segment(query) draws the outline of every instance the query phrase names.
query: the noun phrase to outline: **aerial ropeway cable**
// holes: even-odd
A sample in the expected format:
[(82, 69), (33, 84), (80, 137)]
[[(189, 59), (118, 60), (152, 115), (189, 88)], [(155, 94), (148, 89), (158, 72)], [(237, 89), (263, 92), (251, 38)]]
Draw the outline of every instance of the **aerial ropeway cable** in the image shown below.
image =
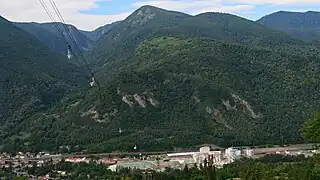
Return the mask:
[[(91, 87), (96, 86), (100, 87), (99, 86), (99, 85), (92, 70), (86, 60), (83, 54), (82, 49), (78, 44), (72, 34), (60, 12), (57, 6), (53, 0), (49, 0), (49, 2), (57, 16), (61, 24), (62, 28), (59, 27), (58, 21), (56, 21), (53, 17), (46, 4), (43, 0), (39, 0), (39, 1), (53, 23), (57, 31), (66, 43), (68, 48), (67, 51), (67, 55), (68, 59), (74, 58), (77, 60), (81, 59), (83, 63), (85, 67), (86, 67), (90, 74), (88, 76), (90, 80), (89, 84)], [(71, 46), (72, 47), (69, 42), (71, 42), (77, 49), (79, 53), (80, 57), (76, 56), (77, 55), (73, 53)], [(66, 35), (63, 33), (65, 30)]]
[(68, 40), (66, 40), (65, 35), (63, 32), (65, 30), (61, 29), (61, 27), (55, 22), (57, 22), (49, 10), (48, 6), (46, 4), (43, 0), (38, 0), (41, 4), (44, 9), (49, 17), (49, 18), (53, 24), (57, 31), (60, 36), (65, 43), (68, 48), (67, 55), (68, 59), (71, 59), (73, 57), (73, 53), (70, 45), (68, 42)]
[[(49, 18), (52, 22), (56, 22), (55, 18), (53, 17), (49, 10), (47, 5), (41, 0), (39, 0), (39, 1), (49, 17)], [(67, 40), (65, 40), (63, 32), (64, 31), (60, 29), (59, 25), (58, 25), (55, 23), (52, 24), (55, 26), (55, 27), (58, 33), (59, 33), (63, 40), (66, 45), (69, 45)]]
[(93, 72), (89, 65), (85, 59), (84, 55), (83, 54), (82, 49), (77, 43), (71, 32), (71, 31), (68, 27), (61, 14), (58, 8), (53, 0), (49, 0), (50, 3), (62, 23), (63, 26), (70, 39), (78, 49), (81, 57), (84, 63), (88, 70), (91, 74), (91, 80), (89, 84), (92, 86), (97, 85), (97, 83)]

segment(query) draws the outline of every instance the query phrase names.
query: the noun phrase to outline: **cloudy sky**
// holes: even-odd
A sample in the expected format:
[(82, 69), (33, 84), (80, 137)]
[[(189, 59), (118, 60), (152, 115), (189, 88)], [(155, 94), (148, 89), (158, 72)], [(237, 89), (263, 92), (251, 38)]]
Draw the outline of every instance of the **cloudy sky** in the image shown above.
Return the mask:
[[(147, 1), (143, 0), (54, 0), (66, 22), (74, 25), (80, 29), (87, 30), (92, 30), (102, 25), (126, 18), (131, 13), (136, 9), (144, 5), (152, 5), (166, 9), (179, 11), (194, 15), (199, 13), (208, 12), (226, 12), (238, 15), (250, 19), (255, 20), (265, 15), (279, 10), (296, 11), (304, 12), (309, 10), (320, 11), (320, 0), (151, 0)], [(50, 20), (38, 0), (0, 0), (0, 15), (11, 21), (26, 22), (47, 22)], [(42, 0), (49, 5), (50, 0)], [(53, 13), (53, 9), (49, 10)]]

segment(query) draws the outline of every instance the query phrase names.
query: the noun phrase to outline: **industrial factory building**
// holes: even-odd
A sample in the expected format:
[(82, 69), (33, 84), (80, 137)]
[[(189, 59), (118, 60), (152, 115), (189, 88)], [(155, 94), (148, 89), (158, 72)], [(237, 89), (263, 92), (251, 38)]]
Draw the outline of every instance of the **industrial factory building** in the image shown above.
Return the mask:
[(157, 161), (138, 161), (120, 162), (109, 167), (110, 170), (115, 171), (120, 168), (126, 168), (146, 170), (157, 170), (162, 171), (169, 167), (181, 169), (185, 167), (185, 165), (189, 166), (193, 166), (197, 163), (198, 167), (201, 163), (203, 165), (204, 161), (210, 157), (213, 158), (213, 163), (217, 168), (221, 168), (224, 164), (228, 164), (233, 162), (242, 156), (247, 156), (251, 157), (253, 153), (252, 154), (252, 150), (248, 149), (244, 151), (237, 149), (233, 148), (229, 148), (224, 151), (211, 151), (209, 147), (200, 147), (199, 151), (193, 152), (188, 152), (172, 153), (166, 154), (165, 158)]

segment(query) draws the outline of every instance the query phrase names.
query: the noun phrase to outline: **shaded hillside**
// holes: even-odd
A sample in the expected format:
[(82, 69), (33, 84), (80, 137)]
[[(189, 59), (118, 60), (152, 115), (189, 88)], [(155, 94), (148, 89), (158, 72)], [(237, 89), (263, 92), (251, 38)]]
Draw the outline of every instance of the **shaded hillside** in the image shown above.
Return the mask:
[[(59, 28), (63, 31), (64, 35), (64, 37), (61, 36), (56, 29), (54, 23), (16, 23), (14, 24), (23, 30), (26, 31), (34, 36), (44, 44), (48, 46), (50, 48), (56, 50), (65, 54), (68, 48), (68, 47), (65, 41), (68, 40), (68, 41), (72, 46), (74, 51), (78, 51), (78, 48), (74, 47), (74, 45), (70, 40), (62, 23), (57, 24)], [(91, 40), (82, 33), (75, 27), (71, 25), (67, 25), (68, 29), (71, 33), (82, 50), (86, 51), (90, 49), (93, 45), (93, 41)]]
[(40, 24), (36, 23), (15, 23), (16, 26), (25, 31), (33, 35), (34, 36), (44, 44), (48, 47), (53, 49), (59, 52), (66, 52), (66, 45), (63, 39), (64, 38), (62, 38), (56, 34), (52, 33), (53, 32), (48, 31), (40, 26)]
[[(82, 49), (83, 50), (89, 50), (92, 45), (93, 42), (87, 37), (80, 32), (77, 28), (72, 25), (67, 24), (68, 29), (75, 39), (77, 43)], [(54, 28), (54, 24), (52, 23), (44, 23), (40, 25), (45, 29), (53, 33), (57, 34), (56, 28)], [(62, 23), (58, 23), (59, 26), (62, 30)], [(66, 32), (64, 31), (65, 36), (66, 36)], [(74, 49), (76, 49), (75, 47)]]
[(0, 132), (0, 140), (7, 136), (8, 130), (16, 126), (21, 121), (35, 112), (44, 110), (63, 98), (68, 91), (71, 91), (76, 87), (82, 86), (85, 81), (84, 75), (74, 66), (69, 63), (64, 57), (54, 53), (32, 36), (18, 28), (0, 16), (0, 104)]
[(302, 40), (295, 39), (284, 33), (267, 28), (260, 24), (233, 15), (221, 13), (208, 13), (192, 16), (177, 12), (168, 11), (150, 6), (143, 6), (115, 27), (100, 40), (98, 45), (94, 48), (89, 57), (93, 65), (100, 69), (102, 78), (109, 77), (116, 72), (121, 72), (120, 68), (125, 64), (124, 60), (131, 56), (137, 45), (144, 40), (159, 36), (172, 36), (184, 38), (195, 37), (203, 37), (213, 39), (255, 47), (260, 47), (264, 48), (275, 49), (279, 51), (288, 47), (307, 46)]
[(281, 11), (266, 16), (258, 20), (257, 22), (262, 24), (268, 27), (285, 32), (300, 39), (308, 41), (316, 40), (320, 40), (320, 12), (309, 11), (304, 13), (296, 12), (289, 12)]
[[(78, 96), (45, 114), (37, 114), (13, 131), (31, 134), (29, 138), (14, 142), (7, 139), (7, 144), (19, 148), (32, 150), (44, 148), (54, 150), (63, 145), (70, 146), (75, 150), (88, 149), (92, 151), (106, 151), (123, 150), (132, 151), (133, 146), (137, 145), (140, 150), (160, 150), (206, 143), (216, 144), (224, 146), (298, 142), (302, 141), (299, 131), (305, 117), (314, 112), (319, 105), (320, 95), (318, 90), (319, 84), (319, 57), (303, 57), (286, 55), (267, 50), (254, 49), (247, 47), (223, 43), (206, 39), (181, 39), (169, 37), (163, 37), (147, 41), (139, 45), (126, 67), (116, 78), (98, 92), (94, 90)], [(119, 134), (119, 127), (124, 131)]]
[(293, 46), (294, 45), (303, 44), (300, 40), (294, 39), (287, 35), (283, 33), (266, 28), (263, 26), (254, 22), (234, 15), (222, 13), (203, 13), (205, 14), (200, 14), (184, 21), (172, 28), (168, 28), (168, 33), (187, 36), (188, 37), (192, 36), (197, 37), (203, 37), (226, 41), (227, 42), (238, 43), (243, 45), (247, 45), (255, 47), (272, 48), (278, 48), (281, 46), (289, 45)]
[(117, 22), (116, 22), (102, 26), (98, 28), (93, 31), (81, 31), (83, 30), (79, 31), (82, 33), (90, 39), (95, 42), (96, 42), (102, 37), (106, 34), (114, 27), (120, 23), (120, 21), (119, 21)]

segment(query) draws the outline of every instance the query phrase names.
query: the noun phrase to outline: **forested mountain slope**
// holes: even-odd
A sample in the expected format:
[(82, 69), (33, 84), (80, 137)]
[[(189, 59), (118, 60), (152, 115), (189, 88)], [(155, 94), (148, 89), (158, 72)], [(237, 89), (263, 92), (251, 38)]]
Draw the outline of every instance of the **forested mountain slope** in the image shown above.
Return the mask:
[(54, 53), (32, 36), (18, 28), (0, 16), (0, 123), (0, 139), (3, 140), (8, 134), (8, 130), (13, 128), (27, 117), (33, 114), (33, 112), (41, 111), (49, 107), (64, 97), (67, 92), (72, 90), (76, 87), (82, 86), (86, 79), (84, 75), (73, 65), (71, 65), (65, 57)]
[(113, 23), (102, 26), (92, 31), (85, 31), (81, 30), (80, 32), (82, 33), (90, 39), (95, 42), (99, 41), (101, 37), (102, 37), (118, 24), (119, 24), (120, 21), (116, 21), (118, 22), (113, 22)]
[(221, 13), (206, 13), (195, 16), (191, 16), (186, 14), (166, 10), (150, 6), (143, 6), (137, 10), (131, 15), (112, 29), (102, 37), (97, 46), (90, 53), (89, 58), (93, 66), (100, 70), (102, 78), (105, 79), (115, 73), (120, 72), (125, 60), (132, 55), (134, 50), (138, 44), (147, 39), (152, 39), (153, 37), (166, 36), (172, 36), (184, 38), (197, 37), (202, 37), (219, 40), (232, 43), (236, 43), (253, 47), (259, 47), (278, 50), (300, 46), (304, 48), (307, 44), (284, 33), (267, 28), (261, 24), (238, 17), (233, 15)]
[[(53, 22), (49, 23), (13, 23), (17, 26), (23, 30), (33, 35), (34, 36), (44, 44), (48, 46), (50, 48), (56, 50), (65, 54), (68, 48), (68, 47), (65, 41), (67, 40), (72, 47), (72, 48), (76, 53), (79, 49), (72, 43), (71, 42), (68, 36), (65, 28), (64, 28), (62, 23), (56, 23), (56, 24), (63, 33), (64, 37), (58, 32)], [(75, 27), (71, 25), (67, 25), (68, 29), (67, 29), (73, 36), (78, 45), (81, 49), (81, 50), (86, 51), (90, 49), (93, 45), (94, 42), (86, 36), (79, 30)]]
[(41, 24), (35, 23), (15, 23), (16, 26), (25, 31), (33, 35), (34, 36), (44, 44), (48, 47), (53, 49), (59, 52), (63, 52), (66, 53), (66, 45), (63, 38), (58, 35), (46, 30), (39, 25)]
[[(166, 11), (166, 10), (150, 6), (143, 6), (134, 12), (128, 17), (125, 20), (121, 21), (106, 34), (100, 39), (97, 45), (90, 53), (89, 58), (93, 66), (99, 67), (104, 66), (109, 66), (103, 72), (107, 71), (108, 68), (113, 66), (112, 63), (120, 63), (131, 55), (138, 44), (147, 38), (155, 35), (154, 32), (161, 28), (173, 26), (177, 24), (181, 21), (191, 16), (183, 13), (171, 11)], [(108, 65), (105, 63), (109, 63)]]
[(292, 12), (280, 11), (266, 16), (258, 20), (257, 22), (274, 29), (282, 31), (294, 36), (303, 40), (309, 41), (316, 40), (320, 41), (320, 12), (310, 11), (304, 13), (296, 12)]
[[(8, 147), (12, 147), (32, 150), (44, 148), (57, 151), (61, 145), (73, 147), (77, 150), (86, 149), (93, 151), (104, 151), (125, 150), (132, 151), (133, 146), (137, 145), (140, 150), (154, 150), (171, 149), (175, 147), (185, 147), (203, 143), (211, 143), (223, 146), (297, 142), (302, 141), (299, 130), (305, 118), (319, 107), (320, 95), (318, 90), (319, 84), (319, 57), (313, 56), (307, 56), (303, 57), (283, 54), (268, 50), (257, 49), (205, 39), (192, 38), (184, 39), (169, 37), (159, 37), (142, 43), (136, 49), (133, 57), (129, 59), (124, 71), (119, 73), (106, 87), (90, 91), (73, 98), (61, 105), (44, 114), (35, 115), (19, 127), (16, 131), (31, 134), (29, 138), (19, 141), (6, 140)], [(119, 133), (119, 127), (124, 131)]]

